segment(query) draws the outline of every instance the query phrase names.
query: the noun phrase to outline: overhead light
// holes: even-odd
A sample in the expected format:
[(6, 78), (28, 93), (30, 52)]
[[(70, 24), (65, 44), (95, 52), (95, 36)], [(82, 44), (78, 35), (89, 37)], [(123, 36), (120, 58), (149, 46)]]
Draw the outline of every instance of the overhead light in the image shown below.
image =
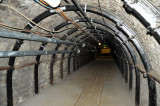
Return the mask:
[(58, 7), (60, 4), (61, 0), (44, 0), (48, 5), (54, 8)]
[(99, 47), (101, 44), (102, 43), (98, 43)]

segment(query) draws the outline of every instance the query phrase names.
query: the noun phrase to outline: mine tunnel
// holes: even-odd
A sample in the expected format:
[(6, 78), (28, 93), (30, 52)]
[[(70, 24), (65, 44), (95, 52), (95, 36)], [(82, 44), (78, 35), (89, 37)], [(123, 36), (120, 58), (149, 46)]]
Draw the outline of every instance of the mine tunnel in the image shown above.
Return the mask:
[(0, 106), (160, 106), (160, 23), (160, 0), (0, 0), (0, 83)]

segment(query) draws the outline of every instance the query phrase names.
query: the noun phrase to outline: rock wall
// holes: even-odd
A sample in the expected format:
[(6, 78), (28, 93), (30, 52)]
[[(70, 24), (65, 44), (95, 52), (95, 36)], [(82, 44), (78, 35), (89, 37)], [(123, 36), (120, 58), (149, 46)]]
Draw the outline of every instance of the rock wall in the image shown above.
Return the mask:
[[(152, 36), (146, 34), (147, 32), (146, 28), (132, 15), (127, 13), (123, 7), (123, 2), (120, 0), (100, 0), (101, 6), (107, 11), (112, 13), (120, 18), (130, 27), (135, 31), (137, 35), (136, 35), (139, 40), (143, 46), (151, 63), (152, 67), (152, 70), (159, 72), (160, 66), (160, 46)], [(22, 102), (29, 97), (33, 95), (34, 95), (34, 66), (32, 66), (22, 69), (15, 70), (13, 73), (13, 87), (14, 105), (18, 104)], [(32, 0), (4, 0), (3, 3), (11, 5), (15, 7), (20, 11), (30, 18), (32, 19), (38, 15), (39, 14), (46, 10), (42, 7), (37, 4)], [(1, 16), (0, 21), (8, 25), (24, 28), (24, 26), (28, 24), (28, 21), (14, 11), (0, 6), (0, 12)], [(40, 91), (44, 89), (49, 86), (49, 78), (50, 64), (51, 63), (47, 62), (46, 63), (40, 64), (39, 71), (39, 87)], [(0, 95), (4, 96), (0, 96), (0, 105), (2, 106), (6, 106), (6, 98), (7, 100), (6, 93), (6, 71), (2, 71), (4, 72), (0, 72)], [(57, 15), (53, 16), (55, 17), (50, 17), (46, 19), (39, 23), (42, 26), (51, 30), (57, 25), (65, 20), (62, 19), (62, 18)], [(148, 86), (147, 79), (144, 79), (142, 75), (141, 76), (141, 106), (147, 106), (148, 104)], [(13, 47), (16, 41), (17, 40), (2, 39), (1, 37), (0, 42), (0, 50), (6, 51), (10, 51)], [(24, 42), (21, 47), (20, 50), (39, 50), (41, 43), (32, 42), (28, 41), (24, 41)], [(57, 83), (60, 78), (60, 60), (54, 64), (54, 83)], [(25, 61), (31, 62), (36, 60), (36, 57), (31, 56), (33, 57), (18, 57), (15, 64), (17, 65), (22, 64), (27, 62)], [(92, 0), (92, 2), (89, 0), (78, 0), (80, 3), (94, 6), (98, 6), (98, 4), (97, 0)], [(64, 62), (63, 66), (64, 70), (64, 76), (67, 76), (67, 62), (68, 64), (67, 58)], [(3, 59), (1, 58), (0, 64), (1, 66), (8, 65), (8, 60), (10, 60), (5, 58)], [(158, 106), (160, 105), (160, 86), (157, 82), (156, 87), (157, 85), (158, 101)], [(98, 16), (88, 13), (87, 12), (87, 16), (101, 20), (102, 20), (102, 18)], [(57, 46), (55, 45), (48, 44), (46, 47), (47, 50), (51, 50), (55, 48)], [(160, 4), (159, 0), (150, 0), (159, 8)], [(69, 13), (67, 13), (68, 16), (73, 18), (74, 17), (79, 17), (73, 12)], [(137, 59), (139, 64), (142, 64), (141, 60), (135, 49), (134, 50), (137, 55)], [(50, 54), (49, 56), (42, 56), (41, 60), (45, 59), (49, 59), (51, 58)], [(132, 92), (134, 96), (135, 94), (135, 84), (134, 82)], [(105, 21), (113, 25), (116, 25), (109, 21), (110, 20), (105, 19)], [(71, 67), (73, 67), (73, 59), (71, 59)], [(66, 33), (59, 33), (61, 34), (57, 34), (60, 36), (64, 35)], [(35, 27), (35, 28), (32, 29), (35, 30), (42, 31)], [(63, 46), (59, 49), (63, 50), (65, 46)], [(135, 76), (132, 81), (135, 82)], [(65, 4), (64, 0), (61, 5)], [(56, 55), (60, 57), (62, 56), (60, 55)]]

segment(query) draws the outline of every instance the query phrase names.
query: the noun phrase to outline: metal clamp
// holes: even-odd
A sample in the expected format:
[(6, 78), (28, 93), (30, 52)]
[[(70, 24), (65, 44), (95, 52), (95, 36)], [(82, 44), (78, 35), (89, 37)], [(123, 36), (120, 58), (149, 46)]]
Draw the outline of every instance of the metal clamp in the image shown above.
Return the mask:
[(31, 28), (35, 27), (31, 24), (33, 23), (28, 22), (28, 24)]
[(78, 55), (80, 52), (79, 48), (77, 51)]
[(85, 43), (84, 44), (83, 42), (82, 47), (85, 47)]
[(143, 73), (143, 77), (146, 78), (148, 78), (148, 74), (147, 73)]
[(85, 5), (84, 10), (84, 12), (87, 12), (87, 5)]

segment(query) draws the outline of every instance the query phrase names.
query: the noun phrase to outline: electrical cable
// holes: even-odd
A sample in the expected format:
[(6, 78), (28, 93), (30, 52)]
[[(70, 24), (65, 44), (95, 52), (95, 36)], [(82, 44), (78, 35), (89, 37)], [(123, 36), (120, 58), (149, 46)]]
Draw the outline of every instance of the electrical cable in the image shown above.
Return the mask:
[[(0, 5), (1, 6), (3, 6), (11, 9), (17, 12), (18, 13), (30, 22), (39, 28), (45, 31), (52, 33), (58, 33), (63, 31), (65, 30), (57, 31), (51, 31), (42, 27), (34, 22), (29, 18), (27, 17), (22, 13), (13, 7), (9, 5), (1, 4)], [(58, 8), (55, 10), (57, 10), (57, 14), (58, 12), (60, 16), (61, 16), (66, 20), (72, 23), (73, 24), (80, 30), (84, 33), (85, 33), (93, 38), (91, 35), (86, 33), (87, 32), (83, 30), (75, 21), (70, 19)], [(12, 27), (8, 28), (9, 29), (13, 29), (11, 30), (19, 29), (17, 28), (10, 28)], [(20, 29), (18, 30), (21, 31), (19, 30), (23, 31), (25, 30)], [(67, 27), (66, 31), (68, 29)]]
[[(39, 25), (34, 22), (29, 18), (19, 11), (13, 7), (9, 5), (1, 4), (0, 5), (1, 6), (3, 6), (11, 9), (17, 12), (18, 13), (30, 22), (39, 28), (45, 31), (52, 33), (59, 33), (64, 31), (65, 30), (56, 31), (52, 31), (42, 27), (42, 26)], [(66, 30), (67, 30), (67, 29), (66, 28)]]
[[(11, 30), (21, 32), (22, 32), (26, 33), (24, 32), (29, 33), (33, 33), (37, 35), (44, 36), (48, 37), (51, 36), (58, 38), (62, 38), (59, 36), (50, 34), (46, 34), (39, 32), (37, 32), (25, 29), (21, 29), (19, 28), (13, 27), (0, 23), (0, 27)], [(73, 28), (67, 28), (70, 29), (75, 29)], [(66, 38), (68, 39), (66, 40), (72, 40), (70, 39)]]
[(100, 8), (102, 19), (105, 25), (104, 15), (103, 17), (101, 5), (99, 0), (97, 0), (98, 2), (98, 7)]
[[(52, 9), (48, 4), (41, 0), (40, 1), (38, 0), (33, 0), (42, 6), (46, 8), (51, 10)], [(44, 4), (43, 5), (43, 3), (44, 3)]]
[(45, 34), (40, 32), (33, 31), (25, 29), (23, 29), (15, 27), (10, 26), (0, 23), (0, 27), (11, 30), (20, 32), (24, 32), (29, 33), (27, 32), (32, 33), (43, 36), (53, 36), (59, 38), (61, 37), (58, 36), (49, 34)]
[[(36, 61), (25, 64), (21, 65), (17, 65), (13, 66), (15, 70), (16, 69), (19, 69), (31, 66), (39, 63), (39, 64), (42, 63), (48, 62), (54, 60), (56, 61), (61, 59), (63, 58), (58, 58), (56, 59), (51, 59), (43, 60), (38, 62)], [(4, 71), (10, 69), (10, 66), (0, 66), (0, 71)], [(73, 56), (68, 56), (64, 57), (64, 59), (71, 57), (75, 57)]]
[(73, 24), (80, 30), (84, 33), (85, 33), (90, 36), (92, 37), (90, 38), (93, 38), (96, 42), (98, 41), (94, 39), (94, 37), (89, 34), (84, 30), (73, 20), (72, 20), (66, 16), (63, 12), (64, 11), (61, 11), (58, 7), (56, 10), (58, 14), (59, 12), (60, 17), (61, 16), (67, 21), (71, 22)]
[(33, 0), (44, 7), (48, 9), (52, 9), (56, 10), (59, 15), (61, 16), (66, 20), (72, 23), (73, 24), (80, 30), (84, 33), (85, 33), (90, 36), (97, 42), (97, 40), (95, 40), (95, 38), (89, 34), (87, 33), (86, 32), (86, 31), (81, 28), (74, 20), (72, 20), (66, 16), (63, 12), (64, 11), (62, 11), (58, 8), (55, 9), (48, 4), (42, 0), (38, 1), (40, 0)]
[(58, 8), (56, 10), (59, 14), (61, 16), (66, 20), (70, 22), (75, 25), (78, 29), (82, 30), (82, 29), (75, 21), (70, 19)]

